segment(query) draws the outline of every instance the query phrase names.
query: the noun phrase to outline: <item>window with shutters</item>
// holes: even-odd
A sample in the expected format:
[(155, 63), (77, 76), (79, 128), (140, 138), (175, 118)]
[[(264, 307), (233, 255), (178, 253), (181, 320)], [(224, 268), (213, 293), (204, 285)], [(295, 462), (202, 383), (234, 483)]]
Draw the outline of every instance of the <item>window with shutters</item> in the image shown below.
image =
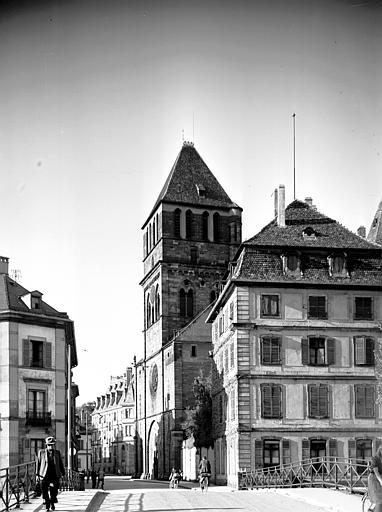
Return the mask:
[(327, 385), (319, 384), (312, 384), (308, 386), (308, 413), (309, 417), (314, 418), (329, 418), (329, 389)]
[(261, 297), (261, 317), (280, 317), (279, 299), (279, 295), (273, 294), (262, 294)]
[(39, 368), (52, 368), (52, 343), (44, 341), (40, 339), (23, 339), (23, 365), (25, 366)]
[(354, 320), (373, 320), (373, 302), (372, 297), (354, 297)]
[(315, 366), (322, 366), (335, 364), (335, 341), (333, 338), (317, 337), (310, 337), (302, 340), (302, 364), (305, 364)]
[(267, 467), (276, 466), (280, 464), (280, 442), (277, 440), (263, 440), (263, 467)]
[(282, 463), (285, 464), (289, 464), (291, 463), (291, 459), (290, 440), (288, 439), (283, 439), (282, 442)]
[(282, 418), (282, 389), (281, 385), (269, 384), (261, 384), (261, 416), (264, 418)]
[(374, 406), (375, 398), (374, 399), (375, 391), (374, 386), (370, 385), (354, 385), (355, 395), (355, 418), (374, 418), (375, 414)]
[(374, 351), (374, 339), (369, 337), (363, 337), (359, 336), (354, 338), (354, 364), (358, 366), (374, 366), (375, 362)]
[(236, 416), (236, 393), (234, 389), (232, 389), (230, 393), (230, 410), (231, 414), (230, 418), (231, 420), (235, 420)]
[(261, 338), (261, 363), (264, 365), (277, 365), (281, 364), (281, 338), (272, 336), (265, 336)]
[(312, 319), (327, 319), (327, 301), (325, 296), (309, 296), (308, 301), (308, 317)]
[(235, 355), (234, 346), (234, 342), (231, 342), (230, 345), (230, 368), (233, 368), (235, 365)]

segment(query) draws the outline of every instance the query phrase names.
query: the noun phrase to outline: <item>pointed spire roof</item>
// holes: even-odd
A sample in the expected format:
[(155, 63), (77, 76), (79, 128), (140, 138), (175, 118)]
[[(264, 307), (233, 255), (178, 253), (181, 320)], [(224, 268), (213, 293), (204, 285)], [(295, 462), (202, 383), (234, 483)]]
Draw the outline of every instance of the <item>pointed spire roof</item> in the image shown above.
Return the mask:
[(378, 208), (371, 225), (367, 238), (368, 241), (380, 245), (382, 245), (382, 199), (379, 204)]
[(285, 227), (278, 226), (276, 218), (266, 226), (256, 235), (245, 242), (244, 244), (260, 246), (310, 247), (338, 249), (377, 249), (377, 246), (352, 232), (336, 221), (317, 211), (315, 207), (298, 200), (296, 200), (289, 204), (285, 211)]
[(200, 156), (191, 142), (184, 142), (167, 179), (156, 201), (149, 218), (161, 202), (189, 205), (199, 205), (203, 207), (222, 208), (228, 209), (233, 208), (238, 208), (242, 210), (238, 205), (231, 200), (218, 181)]

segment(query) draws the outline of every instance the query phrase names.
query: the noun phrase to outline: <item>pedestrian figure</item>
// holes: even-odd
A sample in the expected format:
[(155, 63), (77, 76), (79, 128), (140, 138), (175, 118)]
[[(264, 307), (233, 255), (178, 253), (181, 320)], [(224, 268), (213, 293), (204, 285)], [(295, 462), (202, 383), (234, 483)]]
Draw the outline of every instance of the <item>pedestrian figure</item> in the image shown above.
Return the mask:
[(97, 473), (94, 467), (95, 466), (93, 466), (90, 473), (92, 484), (92, 488), (95, 489), (97, 484)]
[(39, 451), (36, 462), (36, 476), (41, 483), (42, 496), (45, 504), (46, 510), (50, 509), (55, 510), (55, 503), (57, 503), (57, 497), (60, 477), (64, 475), (65, 471), (60, 452), (54, 448), (56, 440), (53, 436), (50, 436), (45, 439), (46, 448)]
[(181, 472), (173, 467), (171, 471), (169, 479), (170, 481), (169, 487), (172, 488), (177, 488), (179, 483), (179, 481), (181, 478)]
[(203, 456), (203, 457), (199, 464), (199, 479), (200, 487), (203, 493), (203, 490), (207, 491), (208, 490), (209, 482), (209, 478), (211, 475), (211, 466), (209, 461), (208, 461), (206, 456)]
[(104, 490), (104, 471), (103, 466), (100, 466), (99, 470), (98, 468), (98, 478), (97, 487), (98, 489), (101, 485), (102, 490)]
[(368, 491), (371, 503), (372, 503), (371, 510), (374, 510), (374, 512), (382, 512), (382, 445), (377, 450), (376, 454), (371, 460), (371, 467), (372, 471), (368, 478)]

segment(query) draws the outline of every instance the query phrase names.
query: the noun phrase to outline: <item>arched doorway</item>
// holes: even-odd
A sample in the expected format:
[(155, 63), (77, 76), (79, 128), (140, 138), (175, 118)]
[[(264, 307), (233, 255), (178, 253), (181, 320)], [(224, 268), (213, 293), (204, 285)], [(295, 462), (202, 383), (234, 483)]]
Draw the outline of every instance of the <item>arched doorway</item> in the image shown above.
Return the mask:
[(159, 425), (155, 420), (151, 425), (149, 430), (148, 443), (148, 471), (150, 478), (154, 479), (158, 479), (158, 439)]

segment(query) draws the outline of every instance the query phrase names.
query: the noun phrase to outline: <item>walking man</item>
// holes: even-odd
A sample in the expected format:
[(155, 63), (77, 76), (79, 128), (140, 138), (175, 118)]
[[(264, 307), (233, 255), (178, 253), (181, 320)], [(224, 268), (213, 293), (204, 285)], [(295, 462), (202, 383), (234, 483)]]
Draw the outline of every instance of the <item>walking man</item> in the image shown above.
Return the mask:
[(42, 496), (47, 510), (55, 510), (55, 503), (57, 503), (57, 497), (60, 477), (64, 475), (65, 471), (60, 452), (55, 448), (56, 439), (52, 436), (50, 436), (45, 439), (46, 448), (39, 451), (36, 463), (36, 475), (41, 481)]

